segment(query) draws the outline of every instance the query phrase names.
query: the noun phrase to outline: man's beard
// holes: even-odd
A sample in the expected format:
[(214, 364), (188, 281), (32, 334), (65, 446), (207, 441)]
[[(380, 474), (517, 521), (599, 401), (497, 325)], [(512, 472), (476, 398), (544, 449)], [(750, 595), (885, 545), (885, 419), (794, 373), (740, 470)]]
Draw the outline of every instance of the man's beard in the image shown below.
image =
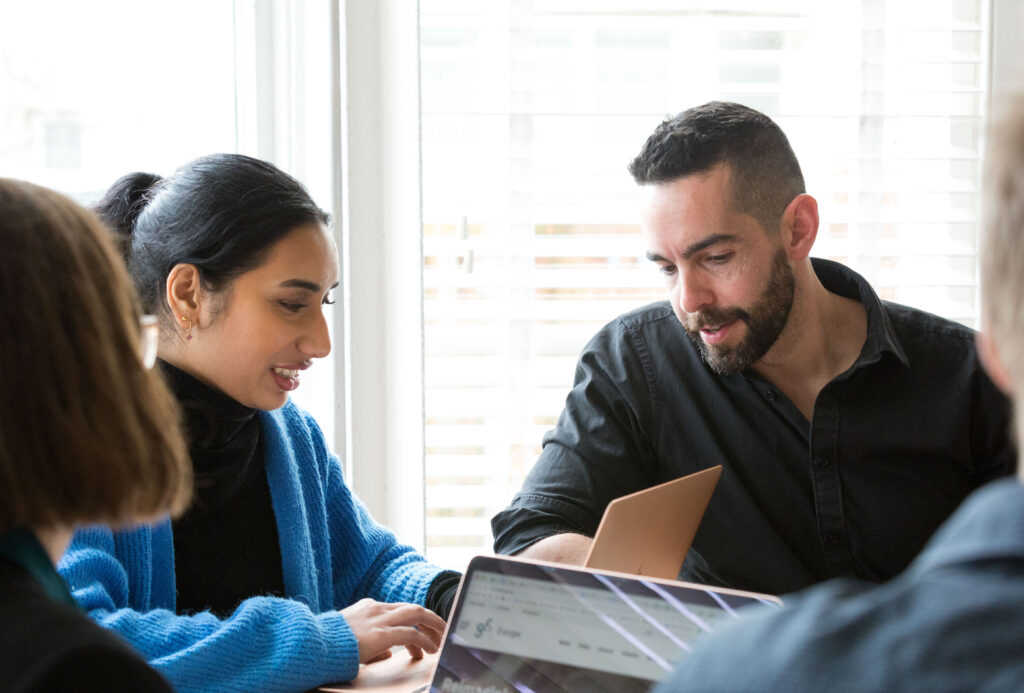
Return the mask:
[[(727, 375), (745, 370), (767, 353), (778, 338), (787, 322), (794, 298), (794, 275), (784, 250), (780, 248), (775, 255), (769, 279), (761, 295), (749, 311), (736, 307), (719, 309), (712, 307), (686, 316), (683, 325), (688, 337), (694, 342), (706, 363), (719, 374)], [(747, 333), (737, 346), (731, 347), (707, 344), (701, 337), (700, 330), (706, 326), (720, 326), (738, 320), (743, 321), (747, 326)]]

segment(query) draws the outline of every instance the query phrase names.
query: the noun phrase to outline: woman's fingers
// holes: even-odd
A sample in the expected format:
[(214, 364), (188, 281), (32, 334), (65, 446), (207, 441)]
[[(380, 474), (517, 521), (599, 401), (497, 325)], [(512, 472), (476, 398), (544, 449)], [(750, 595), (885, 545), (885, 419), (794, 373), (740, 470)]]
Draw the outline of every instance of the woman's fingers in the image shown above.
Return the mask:
[(445, 623), (442, 619), (432, 612), (418, 605), (403, 603), (385, 603), (364, 599), (341, 611), (357, 639), (361, 663), (365, 663), (383, 658), (385, 652), (389, 653), (392, 647), (404, 645), (414, 659), (422, 658), (424, 651), (434, 653), (439, 647)]
[(390, 658), (392, 655), (392, 651), (389, 649), (374, 657), (366, 662), (364, 663), (371, 663), (381, 661)]

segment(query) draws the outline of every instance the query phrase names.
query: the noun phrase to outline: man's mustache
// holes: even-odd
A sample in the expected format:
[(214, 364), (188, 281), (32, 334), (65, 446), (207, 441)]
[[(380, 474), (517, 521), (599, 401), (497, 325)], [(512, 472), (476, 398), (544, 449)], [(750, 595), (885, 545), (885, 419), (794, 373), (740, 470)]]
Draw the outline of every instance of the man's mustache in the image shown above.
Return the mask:
[(684, 326), (688, 331), (697, 332), (706, 327), (717, 327), (737, 320), (741, 320), (749, 324), (751, 317), (745, 310), (737, 307), (730, 308), (710, 308), (687, 315)]

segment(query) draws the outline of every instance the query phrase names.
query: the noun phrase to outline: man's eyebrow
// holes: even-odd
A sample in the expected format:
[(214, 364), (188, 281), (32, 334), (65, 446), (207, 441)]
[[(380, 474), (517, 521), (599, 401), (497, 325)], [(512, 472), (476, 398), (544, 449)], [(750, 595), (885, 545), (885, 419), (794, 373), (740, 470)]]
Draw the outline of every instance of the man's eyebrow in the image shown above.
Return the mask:
[(682, 253), (683, 259), (688, 259), (697, 253), (711, 246), (719, 243), (736, 241), (739, 237), (734, 234), (722, 233), (717, 233), (709, 236), (688, 246)]
[[(283, 288), (298, 288), (307, 290), (313, 292), (317, 292), (321, 291), (321, 286), (314, 282), (296, 278), (283, 281), (278, 285)], [(333, 289), (339, 286), (337, 282), (329, 289)]]
[[(738, 236), (734, 234), (724, 233), (717, 233), (709, 236), (688, 246), (681, 254), (683, 259), (688, 259), (697, 253), (715, 244), (734, 241), (738, 240)], [(653, 252), (647, 250), (646, 257), (650, 262), (670, 262), (665, 257)]]

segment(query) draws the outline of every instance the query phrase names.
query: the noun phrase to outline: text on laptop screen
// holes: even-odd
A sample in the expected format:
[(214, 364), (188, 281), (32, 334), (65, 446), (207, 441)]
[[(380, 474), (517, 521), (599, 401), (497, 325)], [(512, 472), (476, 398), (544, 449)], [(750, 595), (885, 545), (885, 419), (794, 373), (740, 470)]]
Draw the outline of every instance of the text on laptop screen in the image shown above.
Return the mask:
[(664, 678), (702, 633), (712, 631), (720, 622), (736, 618), (737, 608), (760, 601), (775, 606), (774, 602), (693, 587), (611, 576), (577, 570), (490, 559), (494, 566), (469, 571), (432, 689), (449, 693), (498, 693), (502, 691), (645, 691)]

